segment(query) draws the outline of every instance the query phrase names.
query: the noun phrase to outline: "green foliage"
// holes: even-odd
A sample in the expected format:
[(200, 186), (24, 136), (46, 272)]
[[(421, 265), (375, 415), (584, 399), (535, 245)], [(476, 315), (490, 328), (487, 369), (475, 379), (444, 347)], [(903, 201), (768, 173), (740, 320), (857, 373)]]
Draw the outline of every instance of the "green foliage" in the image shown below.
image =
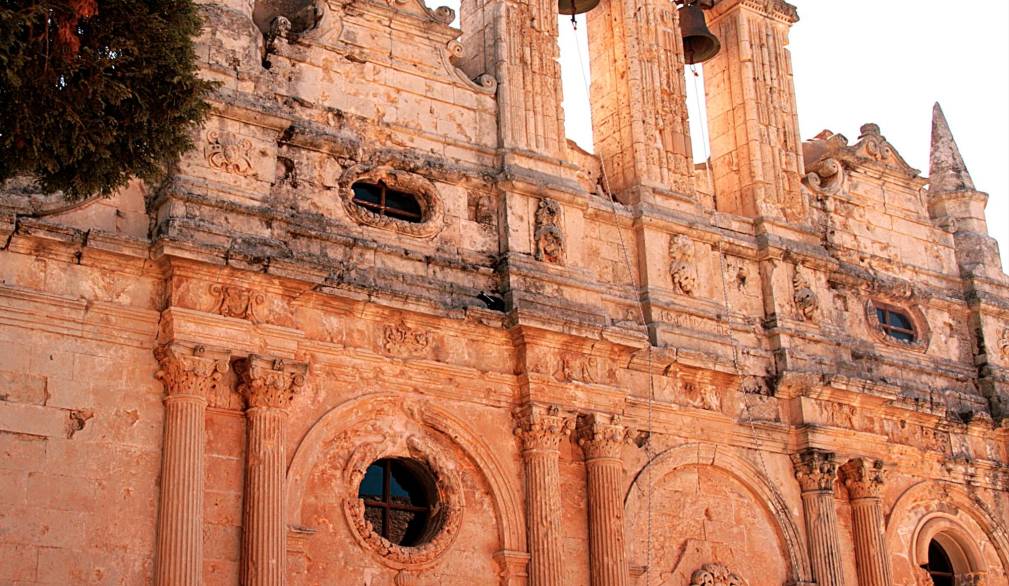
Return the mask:
[(192, 127), (204, 118), (209, 108), (204, 99), (214, 85), (198, 78), (192, 38), (200, 32), (201, 23), (196, 5), (189, 0), (0, 0), (0, 182), (16, 175), (33, 175), (46, 193), (62, 191), (69, 200), (80, 199), (96, 193), (107, 195), (126, 184), (133, 176), (154, 182), (164, 175), (165, 168), (191, 147)]

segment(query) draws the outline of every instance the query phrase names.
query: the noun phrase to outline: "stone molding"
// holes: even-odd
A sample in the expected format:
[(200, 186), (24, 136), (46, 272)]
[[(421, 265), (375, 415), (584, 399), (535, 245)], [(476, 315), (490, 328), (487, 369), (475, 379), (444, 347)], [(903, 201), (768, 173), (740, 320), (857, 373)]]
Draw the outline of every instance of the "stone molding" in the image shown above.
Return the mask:
[(228, 353), (219, 351), (209, 352), (205, 346), (199, 345), (192, 347), (176, 344), (165, 344), (154, 348), (154, 354), (160, 368), (154, 376), (164, 384), (166, 392), (169, 396), (192, 395), (208, 399), (217, 384), (228, 369)]
[(621, 424), (621, 418), (617, 415), (608, 418), (599, 414), (592, 414), (585, 417), (584, 422), (576, 431), (578, 443), (583, 449), (586, 460), (601, 459), (622, 459), (622, 449), (630, 440), (631, 430)]
[(573, 418), (561, 414), (559, 408), (555, 406), (543, 407), (532, 405), (522, 410), (517, 410), (514, 415), (516, 422), (514, 433), (521, 441), (524, 450), (558, 450), (561, 441), (572, 433), (575, 428), (575, 422)]
[(264, 408), (285, 409), (304, 385), (308, 369), (307, 363), (288, 361), (277, 358), (271, 358), (254, 354), (235, 362), (234, 367), (240, 379), (238, 390), (245, 399), (249, 408)]
[(818, 491), (832, 491), (837, 471), (837, 465), (834, 453), (818, 449), (806, 449), (799, 453), (792, 455), (792, 460), (796, 477), (803, 492)]
[(883, 461), (879, 460), (869, 460), (861, 458), (856, 458), (849, 461), (840, 468), (841, 476), (852, 500), (868, 498), (879, 498), (884, 479)]

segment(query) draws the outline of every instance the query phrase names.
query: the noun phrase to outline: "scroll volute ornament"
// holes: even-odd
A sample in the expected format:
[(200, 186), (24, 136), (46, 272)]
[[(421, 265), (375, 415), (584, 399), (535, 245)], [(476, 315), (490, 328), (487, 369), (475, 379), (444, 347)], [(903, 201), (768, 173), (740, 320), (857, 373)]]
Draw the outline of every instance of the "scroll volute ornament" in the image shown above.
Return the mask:
[(792, 456), (792, 460), (796, 477), (803, 492), (814, 491), (832, 491), (837, 471), (837, 466), (834, 453), (812, 448)]
[(228, 370), (228, 354), (224, 352), (209, 352), (205, 346), (199, 345), (191, 348), (175, 344), (168, 344), (155, 347), (154, 354), (160, 367), (154, 376), (165, 384), (166, 393), (170, 395), (185, 394), (197, 395), (206, 398)]
[(271, 358), (251, 354), (249, 357), (235, 362), (234, 366), (240, 380), (239, 392), (246, 400), (250, 408), (262, 407), (286, 409), (295, 394), (304, 386), (308, 369), (308, 364)]
[(884, 481), (883, 461), (879, 460), (867, 460), (860, 457), (849, 461), (840, 469), (842, 478), (852, 500), (864, 498), (878, 498)]

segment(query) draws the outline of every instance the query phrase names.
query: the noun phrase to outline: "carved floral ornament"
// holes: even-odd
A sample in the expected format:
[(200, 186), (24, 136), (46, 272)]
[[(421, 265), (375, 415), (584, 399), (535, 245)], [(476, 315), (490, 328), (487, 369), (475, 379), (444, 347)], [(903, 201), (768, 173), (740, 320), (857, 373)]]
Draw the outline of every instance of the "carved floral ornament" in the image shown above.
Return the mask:
[(557, 406), (551, 406), (545, 409), (538, 407), (531, 407), (524, 413), (519, 411), (515, 412), (516, 426), (513, 433), (522, 441), (523, 449), (532, 450), (557, 450), (562, 440), (570, 435), (575, 430), (575, 420), (571, 417), (562, 416)]
[(249, 320), (253, 322), (259, 321), (254, 310), (265, 301), (265, 295), (240, 286), (215, 284), (210, 287), (210, 291), (217, 299), (215, 311), (223, 316)]
[(793, 288), (793, 301), (801, 316), (805, 320), (810, 320), (814, 319), (819, 308), (819, 300), (809, 281), (805, 276), (797, 264), (792, 280)]
[[(359, 164), (346, 170), (339, 180), (340, 196), (344, 209), (353, 221), (362, 225), (388, 230), (415, 237), (434, 237), (445, 227), (445, 207), (437, 188), (431, 181), (417, 174), (384, 166), (369, 164)], [(353, 184), (358, 182), (384, 183), (388, 188), (413, 195), (421, 208), (421, 222), (409, 222), (396, 218), (378, 214), (354, 203)]]
[(705, 564), (699, 569), (693, 572), (691, 576), (690, 586), (748, 586), (747, 582), (740, 577), (723, 564), (717, 563), (712, 564)]
[[(348, 459), (343, 472), (348, 493), (344, 500), (344, 512), (353, 536), (361, 546), (375, 554), (382, 563), (396, 569), (422, 568), (429, 565), (445, 552), (458, 536), (463, 517), (464, 499), (461, 479), (451, 458), (439, 445), (422, 433), (411, 433), (402, 437), (382, 431), (359, 443)], [(418, 546), (403, 546), (393, 543), (380, 535), (365, 517), (365, 501), (357, 496), (357, 491), (370, 465), (383, 458), (408, 458), (423, 463), (433, 474), (438, 497), (431, 513), (430, 540)]]
[(807, 449), (798, 454), (792, 454), (792, 460), (796, 477), (803, 492), (814, 491), (832, 491), (837, 469), (835, 455), (831, 452), (815, 449)]
[(190, 395), (208, 398), (228, 368), (228, 353), (218, 353), (212, 356), (208, 353), (206, 347), (201, 345), (189, 348), (170, 344), (159, 346), (153, 350), (160, 367), (154, 376), (163, 382), (166, 392), (169, 396)]
[(308, 367), (306, 363), (274, 359), (256, 355), (251, 355), (246, 358), (235, 362), (235, 370), (240, 380), (238, 391), (246, 400), (250, 408), (263, 407), (285, 409), (305, 384)]
[(251, 151), (254, 144), (247, 138), (242, 138), (232, 133), (210, 129), (207, 133), (207, 143), (204, 148), (205, 157), (209, 167), (240, 176), (247, 176), (253, 174), (253, 164), (251, 158)]
[(867, 498), (878, 498), (884, 481), (883, 461), (879, 460), (867, 460), (860, 457), (849, 461), (840, 469), (846, 487), (852, 500)]
[(382, 347), (389, 354), (400, 356), (408, 356), (421, 354), (430, 345), (432, 337), (429, 332), (420, 328), (415, 328), (408, 325), (403, 320), (395, 324), (386, 325), (383, 330)]

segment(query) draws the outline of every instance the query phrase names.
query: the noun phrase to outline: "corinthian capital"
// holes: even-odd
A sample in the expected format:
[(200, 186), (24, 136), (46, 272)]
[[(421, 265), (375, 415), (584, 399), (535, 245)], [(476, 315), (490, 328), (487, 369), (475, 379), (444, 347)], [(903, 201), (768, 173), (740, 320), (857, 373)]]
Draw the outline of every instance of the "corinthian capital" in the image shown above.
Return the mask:
[(599, 458), (609, 458), (620, 459), (622, 455), (622, 448), (630, 440), (630, 429), (620, 424), (620, 417), (616, 415), (608, 417), (597, 414), (592, 414), (585, 418), (584, 422), (577, 431), (579, 445), (581, 446), (587, 460)]
[(228, 368), (228, 353), (223, 351), (209, 352), (205, 346), (199, 345), (192, 347), (176, 344), (166, 344), (154, 348), (154, 354), (160, 368), (155, 375), (164, 384), (166, 392), (169, 396), (178, 395), (194, 395), (206, 398)]
[(238, 391), (246, 400), (249, 408), (261, 407), (283, 409), (287, 407), (294, 396), (304, 385), (308, 368), (307, 363), (296, 362), (250, 354), (247, 358), (235, 361), (235, 368), (240, 380)]
[(558, 407), (552, 406), (546, 408), (539, 406), (531, 405), (515, 413), (516, 425), (514, 431), (515, 435), (521, 439), (525, 450), (558, 450), (560, 442), (564, 437), (569, 436), (574, 429), (574, 420), (570, 417), (566, 417), (560, 414)]
[(852, 500), (873, 497), (878, 499), (884, 480), (883, 462), (879, 460), (868, 460), (861, 458), (857, 458), (848, 461), (840, 470), (844, 483)]
[(808, 449), (792, 456), (792, 460), (796, 477), (803, 492), (814, 491), (833, 491), (833, 483), (836, 476), (837, 467), (834, 453), (817, 449)]

